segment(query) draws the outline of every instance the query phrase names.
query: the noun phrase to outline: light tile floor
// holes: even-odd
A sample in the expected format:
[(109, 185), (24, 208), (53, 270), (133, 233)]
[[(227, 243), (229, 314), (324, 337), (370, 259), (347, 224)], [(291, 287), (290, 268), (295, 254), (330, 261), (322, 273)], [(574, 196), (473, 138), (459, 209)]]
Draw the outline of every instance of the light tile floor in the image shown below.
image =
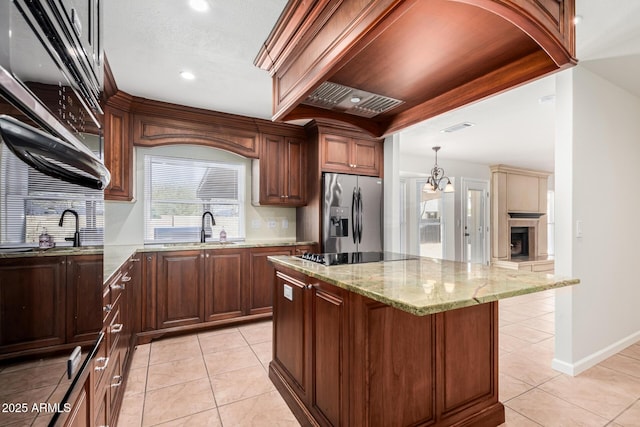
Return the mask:
[[(139, 346), (135, 353), (118, 425), (122, 427), (155, 426), (298, 426), (297, 422), (268, 378), (267, 371), (272, 349), (271, 321), (161, 340)], [(554, 345), (554, 290), (504, 300), (500, 302), (500, 399), (506, 407), (506, 426), (560, 426), (564, 427), (581, 426), (640, 427), (640, 344), (635, 344), (576, 377), (567, 376), (551, 369)]]

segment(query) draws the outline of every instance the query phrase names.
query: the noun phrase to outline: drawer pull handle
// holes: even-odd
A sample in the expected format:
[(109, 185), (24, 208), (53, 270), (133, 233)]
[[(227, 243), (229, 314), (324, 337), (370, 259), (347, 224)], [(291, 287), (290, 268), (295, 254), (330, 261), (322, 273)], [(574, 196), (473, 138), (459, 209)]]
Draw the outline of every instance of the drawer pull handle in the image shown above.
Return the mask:
[(107, 304), (103, 307), (103, 311), (108, 312), (112, 311), (113, 308), (112, 304)]
[(112, 387), (118, 387), (122, 384), (123, 380), (123, 377), (120, 375), (116, 375), (112, 378), (117, 381), (116, 383), (112, 383), (111, 386)]
[(140, 258), (131, 258), (130, 261), (133, 262), (139, 262), (140, 260)]
[(120, 333), (122, 330), (124, 325), (122, 324), (115, 324), (111, 326), (110, 331), (112, 333)]
[(103, 371), (107, 368), (109, 360), (109, 358), (107, 357), (99, 357), (101, 358), (97, 358), (95, 362), (98, 363), (103, 363), (103, 365), (101, 366), (97, 366), (93, 369), (96, 371)]
[(123, 284), (111, 284), (110, 287), (110, 289), (117, 290), (123, 290), (125, 289), (125, 285)]
[(121, 282), (125, 282), (123, 283), (129, 282), (132, 278), (133, 277), (129, 276), (124, 275), (121, 279)]

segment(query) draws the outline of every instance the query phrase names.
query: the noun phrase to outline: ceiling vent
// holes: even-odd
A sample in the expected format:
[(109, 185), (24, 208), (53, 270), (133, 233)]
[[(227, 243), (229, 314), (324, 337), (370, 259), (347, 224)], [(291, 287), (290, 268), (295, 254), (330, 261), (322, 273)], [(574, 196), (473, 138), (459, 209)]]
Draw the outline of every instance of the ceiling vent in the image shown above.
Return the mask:
[(451, 126), (441, 130), (442, 133), (450, 133), (454, 132), (474, 126), (474, 124), (470, 122), (463, 122)]
[(390, 110), (403, 103), (403, 101), (338, 84), (327, 81), (323, 83), (311, 94), (307, 98), (303, 103), (321, 108), (343, 112), (369, 118), (373, 117)]

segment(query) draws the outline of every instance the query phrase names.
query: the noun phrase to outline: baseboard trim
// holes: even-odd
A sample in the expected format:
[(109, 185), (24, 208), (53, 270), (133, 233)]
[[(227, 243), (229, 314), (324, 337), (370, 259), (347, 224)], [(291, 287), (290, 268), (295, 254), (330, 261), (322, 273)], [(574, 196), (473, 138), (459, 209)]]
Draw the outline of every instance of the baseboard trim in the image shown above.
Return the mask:
[(574, 363), (567, 362), (556, 358), (553, 359), (552, 364), (552, 368), (560, 372), (573, 376), (575, 376), (596, 365), (602, 361), (621, 351), (625, 348), (640, 341), (640, 330), (612, 344), (581, 359)]

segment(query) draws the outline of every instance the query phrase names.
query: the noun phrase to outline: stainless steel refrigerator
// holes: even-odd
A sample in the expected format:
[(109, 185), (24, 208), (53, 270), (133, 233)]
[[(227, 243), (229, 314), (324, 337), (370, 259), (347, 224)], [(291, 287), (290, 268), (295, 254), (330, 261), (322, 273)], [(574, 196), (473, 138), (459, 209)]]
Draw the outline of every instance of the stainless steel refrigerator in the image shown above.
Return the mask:
[(383, 215), (383, 190), (382, 179), (373, 177), (330, 173), (323, 173), (323, 252), (327, 253), (336, 252), (382, 252)]

